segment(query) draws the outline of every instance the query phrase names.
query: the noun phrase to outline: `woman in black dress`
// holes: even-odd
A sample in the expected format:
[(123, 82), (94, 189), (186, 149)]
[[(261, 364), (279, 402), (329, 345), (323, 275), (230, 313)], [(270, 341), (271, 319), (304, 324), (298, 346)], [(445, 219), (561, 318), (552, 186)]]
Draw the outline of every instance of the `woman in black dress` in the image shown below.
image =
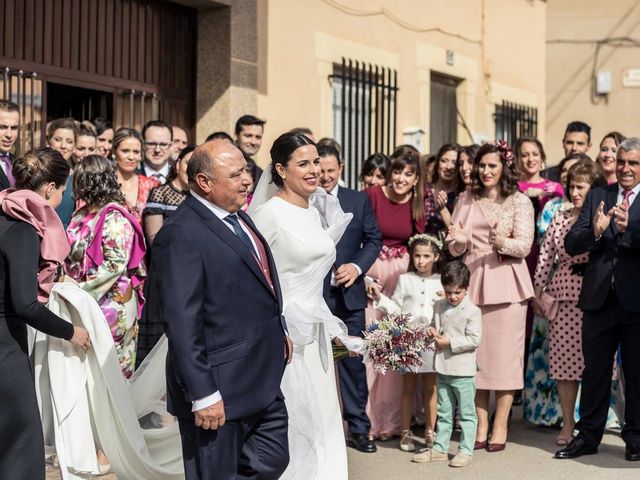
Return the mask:
[(49, 335), (66, 339), (85, 352), (91, 347), (87, 330), (75, 326), (50, 312), (40, 301), (45, 301), (56, 269), (46, 251), (52, 251), (51, 238), (58, 228), (64, 237), (62, 224), (53, 209), (60, 203), (70, 169), (61, 154), (50, 148), (37, 148), (15, 161), (13, 169), (17, 190), (7, 190), (0, 195), (0, 362), (0, 479), (45, 480), (44, 443), (32, 372), (28, 356), (27, 324)]

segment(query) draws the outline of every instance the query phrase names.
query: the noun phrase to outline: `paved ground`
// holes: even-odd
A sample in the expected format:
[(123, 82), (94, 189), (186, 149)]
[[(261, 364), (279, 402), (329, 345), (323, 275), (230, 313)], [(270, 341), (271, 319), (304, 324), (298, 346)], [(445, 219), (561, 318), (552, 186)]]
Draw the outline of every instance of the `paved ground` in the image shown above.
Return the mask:
[[(412, 454), (399, 451), (397, 440), (378, 444), (378, 452), (374, 454), (365, 454), (349, 449), (349, 480), (355, 480), (424, 480), (447, 479), (489, 480), (493, 479), (542, 480), (636, 480), (640, 479), (640, 462), (628, 462), (624, 460), (624, 444), (616, 433), (606, 434), (598, 455), (583, 457), (575, 461), (558, 461), (551, 458), (557, 447), (553, 444), (558, 431), (530, 426), (521, 419), (521, 409), (514, 409), (514, 417), (508, 445), (505, 451), (497, 453), (489, 453), (482, 451), (476, 454), (472, 464), (462, 469), (454, 469), (447, 466), (445, 462), (434, 464), (414, 464), (410, 462)], [(59, 473), (49, 469), (46, 480), (60, 480)], [(102, 480), (117, 480), (114, 475), (98, 477)], [(458, 445), (453, 441), (450, 449), (453, 453)]]

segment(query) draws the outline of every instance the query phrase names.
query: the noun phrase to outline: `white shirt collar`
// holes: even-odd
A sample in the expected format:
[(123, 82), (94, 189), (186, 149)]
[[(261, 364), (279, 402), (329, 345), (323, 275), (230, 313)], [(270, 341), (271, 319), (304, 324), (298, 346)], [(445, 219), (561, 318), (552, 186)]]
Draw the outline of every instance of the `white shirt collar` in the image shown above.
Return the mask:
[(337, 197), (339, 188), (340, 187), (338, 183), (337, 182), (333, 189), (329, 192), (328, 192), (329, 194)]
[[(201, 203), (206, 207), (220, 219), (222, 220), (232, 213), (225, 210), (206, 199), (199, 195), (191, 189), (190, 193), (194, 197)], [(236, 213), (238, 212), (233, 212)]]
[(143, 168), (145, 176), (149, 177), (153, 177), (158, 174), (162, 176), (165, 181), (170, 171), (170, 165), (168, 161), (163, 167), (158, 170), (156, 170), (151, 167), (145, 162), (143, 162)]
[[(639, 184), (635, 186), (632, 190), (632, 194), (629, 199), (630, 204), (632, 204), (638, 196), (640, 192), (640, 182)], [(623, 197), (621, 196), (624, 190), (618, 183), (618, 202), (622, 201)]]
[[(224, 220), (227, 216), (236, 214), (239, 212), (234, 212), (232, 213), (225, 210), (199, 195), (192, 190), (190, 192), (193, 197), (201, 203), (222, 221), (225, 226), (235, 233), (234, 228), (230, 223)], [(251, 232), (243, 220), (238, 223), (248, 236), (253, 246), (254, 250), (259, 258), (258, 248)]]

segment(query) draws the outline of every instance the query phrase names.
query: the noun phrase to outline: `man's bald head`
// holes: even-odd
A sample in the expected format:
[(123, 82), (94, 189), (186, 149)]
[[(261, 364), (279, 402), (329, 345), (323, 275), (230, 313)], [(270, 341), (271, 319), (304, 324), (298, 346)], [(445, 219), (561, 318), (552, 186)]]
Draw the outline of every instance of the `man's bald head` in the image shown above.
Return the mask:
[(195, 150), (187, 167), (187, 173), (190, 186), (194, 192), (221, 208), (232, 214), (244, 206), (252, 183), (252, 179), (247, 167), (247, 163), (241, 151), (236, 147), (225, 140), (220, 140), (207, 141)]
[(230, 159), (243, 157), (242, 152), (234, 145), (222, 139), (215, 139), (198, 146), (194, 151), (188, 165), (187, 172), (189, 184), (192, 188), (195, 184), (196, 177), (200, 173), (215, 179), (217, 166), (224, 163)]

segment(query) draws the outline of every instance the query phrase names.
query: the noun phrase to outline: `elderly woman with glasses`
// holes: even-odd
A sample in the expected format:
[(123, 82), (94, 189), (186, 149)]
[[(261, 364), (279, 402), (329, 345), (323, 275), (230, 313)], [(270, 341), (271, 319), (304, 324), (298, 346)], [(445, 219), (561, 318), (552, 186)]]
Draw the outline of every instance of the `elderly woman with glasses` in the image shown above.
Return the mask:
[(140, 173), (138, 168), (142, 157), (143, 140), (141, 135), (137, 130), (129, 128), (121, 128), (116, 131), (113, 140), (113, 152), (115, 160), (116, 174), (121, 191), (125, 199), (126, 208), (141, 225), (143, 216), (151, 190), (160, 184), (158, 180), (146, 176)]

